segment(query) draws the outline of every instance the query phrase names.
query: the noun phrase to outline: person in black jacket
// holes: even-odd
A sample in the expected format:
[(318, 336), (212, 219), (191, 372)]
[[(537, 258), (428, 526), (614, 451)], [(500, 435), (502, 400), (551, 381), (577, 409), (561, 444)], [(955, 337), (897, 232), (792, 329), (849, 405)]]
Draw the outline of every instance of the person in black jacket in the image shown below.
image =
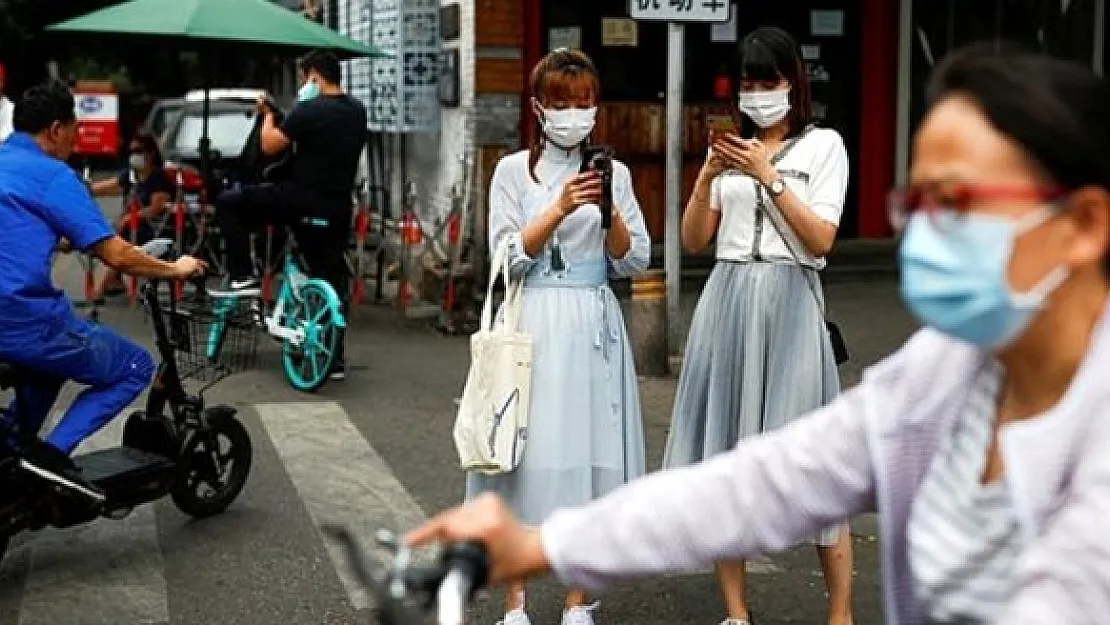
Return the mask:
[[(254, 229), (267, 224), (293, 226), (309, 274), (324, 279), (332, 285), (343, 300), (346, 314), (348, 270), (344, 254), (349, 240), (353, 206), (351, 194), (360, 158), (367, 136), (367, 115), (363, 105), (346, 94), (341, 87), (341, 72), (338, 58), (330, 52), (313, 51), (298, 61), (298, 72), (303, 86), (298, 91), (298, 103), (284, 120), (278, 123), (264, 96), (259, 99), (259, 114), (263, 117), (260, 140), (262, 154), (269, 157), (294, 147), (287, 177), (279, 182), (245, 185), (223, 192), (216, 201), (217, 217), (227, 244), (228, 283), (223, 290), (213, 291), (214, 295), (257, 296), (260, 292), (260, 283), (249, 254), (249, 235)], [(332, 379), (344, 379), (345, 369), (341, 338), (340, 351), (331, 375)]]

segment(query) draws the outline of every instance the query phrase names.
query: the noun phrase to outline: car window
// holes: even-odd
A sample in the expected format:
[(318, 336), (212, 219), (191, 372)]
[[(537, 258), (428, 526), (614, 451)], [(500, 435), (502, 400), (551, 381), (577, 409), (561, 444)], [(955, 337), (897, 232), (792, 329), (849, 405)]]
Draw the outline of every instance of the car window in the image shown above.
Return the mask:
[(167, 105), (158, 108), (154, 113), (150, 130), (156, 136), (160, 136), (167, 130), (171, 116), (181, 108), (179, 105)]
[[(242, 112), (212, 112), (209, 116), (209, 128), (210, 146), (226, 157), (237, 157), (243, 152), (254, 124), (253, 115)], [(199, 143), (202, 135), (203, 119), (200, 115), (191, 113), (184, 115), (171, 144), (178, 150), (191, 151), (199, 151)]]

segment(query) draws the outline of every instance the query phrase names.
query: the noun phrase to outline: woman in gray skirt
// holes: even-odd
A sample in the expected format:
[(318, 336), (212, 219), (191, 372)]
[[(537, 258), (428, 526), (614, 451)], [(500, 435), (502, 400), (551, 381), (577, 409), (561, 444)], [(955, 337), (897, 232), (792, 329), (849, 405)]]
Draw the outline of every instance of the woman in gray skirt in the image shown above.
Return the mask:
[[(830, 401), (840, 391), (835, 361), (823, 319), (818, 270), (824, 266), (823, 256), (832, 248), (843, 206), (849, 173), (846, 151), (837, 131), (810, 127), (810, 88), (795, 40), (779, 28), (761, 27), (746, 37), (741, 46), (738, 104), (739, 132), (710, 134), (711, 148), (685, 211), (682, 226), (683, 245), (691, 254), (704, 248), (716, 237), (716, 263), (696, 308), (685, 353), (664, 460), (665, 468), (692, 464), (734, 447), (739, 439), (772, 430)], [(851, 542), (846, 523), (826, 530), (815, 539), (829, 594), (829, 624), (851, 624)], [(721, 625), (747, 625), (752, 622), (745, 595), (744, 562), (717, 563), (717, 572), (729, 617)]]

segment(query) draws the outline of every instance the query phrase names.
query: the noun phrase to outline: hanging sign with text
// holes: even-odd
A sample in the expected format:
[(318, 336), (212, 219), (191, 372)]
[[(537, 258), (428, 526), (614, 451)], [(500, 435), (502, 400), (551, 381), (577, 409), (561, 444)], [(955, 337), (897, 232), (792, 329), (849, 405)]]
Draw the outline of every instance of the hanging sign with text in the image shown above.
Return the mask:
[(690, 22), (727, 23), (730, 19), (731, 8), (729, 0), (630, 0), (630, 15), (633, 19), (675, 22)]
[(79, 83), (74, 90), (76, 108), (77, 132), (77, 140), (74, 150), (78, 155), (89, 156), (114, 156), (118, 154), (119, 128), (119, 116), (118, 95), (110, 91), (110, 87), (87, 86)]

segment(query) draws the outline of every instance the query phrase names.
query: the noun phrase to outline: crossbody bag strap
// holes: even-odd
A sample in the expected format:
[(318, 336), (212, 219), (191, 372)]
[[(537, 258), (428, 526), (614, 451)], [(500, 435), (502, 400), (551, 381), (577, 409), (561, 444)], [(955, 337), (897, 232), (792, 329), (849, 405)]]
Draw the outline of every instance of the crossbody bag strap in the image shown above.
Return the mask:
[[(756, 231), (756, 237), (753, 247), (753, 256), (757, 256), (758, 245), (764, 217), (769, 220), (782, 240), (789, 253), (800, 270), (823, 317), (826, 316), (825, 307), (807, 268), (801, 261), (783, 227), (779, 224), (771, 210), (766, 206), (760, 182), (752, 178), (757, 200)], [(789, 142), (770, 160), (773, 165), (781, 160), (788, 150), (794, 147), (814, 126), (809, 125), (801, 133)]]
[[(764, 216), (763, 211), (757, 211), (755, 221), (752, 249), (752, 256), (757, 261), (762, 261), (761, 248), (761, 242), (763, 231), (763, 226)], [(812, 130), (813, 125), (807, 125), (799, 134), (789, 140), (771, 157), (770, 162), (772, 166), (780, 162), (792, 148)], [(753, 177), (753, 183), (755, 183), (757, 204), (762, 204), (762, 198), (759, 183)]]

